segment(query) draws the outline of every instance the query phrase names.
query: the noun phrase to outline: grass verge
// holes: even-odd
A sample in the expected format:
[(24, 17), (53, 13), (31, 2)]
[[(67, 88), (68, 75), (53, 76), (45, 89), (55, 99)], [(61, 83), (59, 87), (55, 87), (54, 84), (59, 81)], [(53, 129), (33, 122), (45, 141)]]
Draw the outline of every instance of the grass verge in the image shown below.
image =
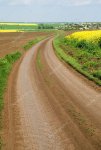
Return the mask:
[[(1, 113), (4, 105), (3, 98), (4, 100), (4, 94), (6, 87), (9, 74), (15, 61), (19, 59), (21, 55), (21, 53), (17, 51), (18, 52), (15, 52), (11, 54), (6, 55), (4, 58), (0, 58), (0, 118), (3, 118), (1, 117), (2, 115), (1, 114), (3, 113)], [(0, 150), (2, 146), (2, 141), (0, 136)], [(0, 123), (1, 125), (1, 120)]]
[(57, 56), (65, 62), (72, 66), (74, 69), (82, 74), (90, 80), (95, 82), (97, 85), (101, 86), (101, 80), (99, 80), (99, 79), (95, 77), (91, 74), (85, 70), (82, 69), (82, 65), (79, 63), (78, 63), (77, 59), (76, 59), (73, 57), (67, 54), (64, 50), (64, 49), (61, 48), (61, 44), (63, 44), (63, 37), (61, 36), (59, 36), (55, 38), (53, 42), (53, 45)]
[(41, 58), (40, 51), (38, 51), (37, 58), (36, 62), (37, 60), (36, 64), (37, 62), (37, 66), (41, 71), (43, 68), (43, 66), (41, 62)]
[(35, 39), (30, 41), (25, 45), (23, 47), (26, 52), (28, 49), (29, 49), (35, 44), (39, 42), (45, 38), (46, 37), (41, 36), (43, 37), (39, 37)]

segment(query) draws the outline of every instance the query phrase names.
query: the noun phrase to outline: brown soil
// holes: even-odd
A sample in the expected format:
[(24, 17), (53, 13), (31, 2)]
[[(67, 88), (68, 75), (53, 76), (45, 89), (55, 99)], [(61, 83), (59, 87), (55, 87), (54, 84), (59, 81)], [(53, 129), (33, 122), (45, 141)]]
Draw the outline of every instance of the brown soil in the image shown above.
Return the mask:
[(9, 81), (9, 85), (6, 96), (5, 101), (5, 121), (6, 127), (4, 131), (4, 142), (5, 144), (4, 149), (7, 150), (82, 150), (101, 150), (101, 100), (101, 94), (97, 91), (89, 86), (82, 78), (68, 68), (61, 62), (58, 59), (54, 53), (52, 45), (52, 39), (50, 38), (39, 43), (27, 52), (24, 57), (15, 67), (11, 74)]
[(9, 53), (13, 52), (14, 51), (18, 50), (22, 51), (23, 49), (23, 47), (28, 41), (33, 40), (38, 37), (40, 36), (44, 37), (42, 36), (46, 37), (50, 35), (49, 34), (48, 32), (21, 32), (23, 33), (19, 32), (21, 33), (0, 33), (0, 57), (2, 57)]

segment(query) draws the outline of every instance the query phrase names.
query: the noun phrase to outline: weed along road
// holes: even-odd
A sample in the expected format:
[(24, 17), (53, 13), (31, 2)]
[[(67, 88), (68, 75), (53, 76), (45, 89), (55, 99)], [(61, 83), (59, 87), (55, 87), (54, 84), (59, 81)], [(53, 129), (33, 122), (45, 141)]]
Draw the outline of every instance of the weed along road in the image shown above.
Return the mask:
[(11, 74), (9, 81), (9, 90), (6, 90), (10, 93), (6, 95), (8, 102), (6, 107), (8, 108), (6, 112), (8, 115), (9, 120), (5, 119), (9, 126), (4, 138), (5, 138), (5, 143), (4, 149), (9, 150), (101, 150), (101, 96), (100, 92), (96, 90), (92, 87), (79, 75), (68, 66), (67, 66), (62, 62), (60, 61), (54, 52), (52, 44), (52, 38), (47, 38), (49, 39), (44, 40), (37, 44), (27, 52), (19, 64), (15, 66)]

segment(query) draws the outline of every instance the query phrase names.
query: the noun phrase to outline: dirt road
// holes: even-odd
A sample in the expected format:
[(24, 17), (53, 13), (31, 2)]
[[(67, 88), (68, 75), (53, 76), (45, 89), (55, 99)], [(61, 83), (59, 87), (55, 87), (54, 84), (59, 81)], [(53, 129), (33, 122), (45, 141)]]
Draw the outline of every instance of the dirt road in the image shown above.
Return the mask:
[(70, 69), (63, 64), (56, 56), (53, 49), (52, 44), (52, 37), (39, 43), (27, 52), (22, 60), (15, 67), (10, 77), (9, 82), (9, 86), (7, 92), (5, 103), (5, 123), (6, 121), (4, 138), (5, 144), (4, 149), (7, 150), (101, 150), (101, 94), (94, 89), (89, 86), (84, 80)]

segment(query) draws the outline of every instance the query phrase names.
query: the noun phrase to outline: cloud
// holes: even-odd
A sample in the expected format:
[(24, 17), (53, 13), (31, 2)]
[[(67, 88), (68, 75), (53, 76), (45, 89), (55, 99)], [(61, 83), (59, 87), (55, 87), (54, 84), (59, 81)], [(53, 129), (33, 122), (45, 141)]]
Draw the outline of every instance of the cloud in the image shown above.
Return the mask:
[(101, 3), (101, 0), (96, 0), (98, 1), (94, 0), (57, 0), (57, 2), (54, 2), (54, 0), (36, 0), (38, 1), (34, 0), (0, 0), (1, 5), (2, 3), (6, 3), (4, 4), (8, 5), (6, 4), (11, 5), (32, 5), (30, 4), (39, 5), (56, 5), (54, 6), (59, 5), (60, 5), (64, 6), (62, 5), (67, 6), (77, 6), (88, 5), (97, 3)]

